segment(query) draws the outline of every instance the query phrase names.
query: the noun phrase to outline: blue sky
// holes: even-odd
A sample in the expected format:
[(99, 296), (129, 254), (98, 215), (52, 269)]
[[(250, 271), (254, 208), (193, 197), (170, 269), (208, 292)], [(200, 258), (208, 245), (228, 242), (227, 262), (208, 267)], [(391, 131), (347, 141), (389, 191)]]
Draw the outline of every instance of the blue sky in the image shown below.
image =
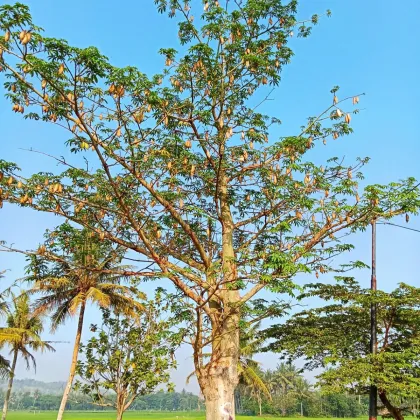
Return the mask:
[[(302, 0), (300, 10), (302, 19), (331, 8), (332, 18), (322, 18), (309, 39), (294, 39), (292, 43), (295, 53), (292, 63), (284, 70), (282, 83), (272, 96), (274, 100), (264, 105), (264, 110), (282, 120), (281, 134), (295, 134), (308, 117), (322, 111), (331, 101), (330, 88), (340, 85), (339, 98), (364, 92), (360, 105), (363, 110), (352, 122), (355, 133), (351, 136), (329, 144), (313, 153), (316, 161), (323, 161), (332, 156), (345, 156), (350, 161), (358, 156), (369, 156), (373, 159), (364, 172), (368, 183), (384, 183), (410, 176), (420, 177), (420, 136), (418, 126), (420, 87), (418, 80), (420, 57), (418, 43), (420, 39), (420, 1), (407, 0), (402, 8), (389, 0), (375, 1)], [(67, 39), (69, 43), (81, 47), (95, 45), (117, 66), (133, 65), (149, 75), (161, 70), (164, 61), (156, 52), (163, 47), (176, 47), (177, 28), (174, 22), (157, 13), (153, 0), (122, 0), (118, 2), (107, 0), (74, 0), (70, 2), (51, 0), (32, 0), (24, 2), (30, 6), (36, 24), (44, 27), (48, 36)], [(56, 155), (69, 155), (63, 146), (65, 133), (55, 127), (23, 120), (20, 116), (12, 113), (10, 105), (0, 96), (0, 125), (1, 129), (0, 158), (17, 162), (27, 174), (45, 169), (54, 170), (54, 163), (44, 156), (21, 150), (30, 147)], [(388, 226), (378, 226), (378, 279), (380, 287), (389, 290), (401, 281), (420, 286), (420, 234)], [(5, 205), (0, 212), (0, 238), (14, 243), (21, 248), (35, 248), (45, 229), (59, 223), (59, 218)], [(39, 356), (37, 378), (44, 380), (65, 380), (70, 361), (71, 344), (57, 344), (57, 354)], [(0, 268), (8, 270), (8, 282), (23, 275), (24, 259), (19, 255), (0, 254)], [(173, 377), (179, 389), (184, 386), (186, 375), (193, 369), (188, 349), (182, 349), (178, 356), (180, 367)], [(358, 249), (348, 258), (369, 260), (370, 233), (362, 233), (353, 238)], [(57, 333), (54, 339), (73, 342), (76, 323), (70, 322)], [(276, 356), (264, 357), (264, 368), (275, 367)], [(33, 377), (34, 373), (18, 368), (18, 377)], [(368, 284), (369, 271), (359, 273), (361, 283)], [(420, 229), (420, 218), (412, 218), (409, 226)], [(89, 310), (87, 324), (98, 316), (94, 310)], [(196, 385), (192, 384), (189, 389), (196, 390)], [(403, 219), (394, 222), (403, 224)]]

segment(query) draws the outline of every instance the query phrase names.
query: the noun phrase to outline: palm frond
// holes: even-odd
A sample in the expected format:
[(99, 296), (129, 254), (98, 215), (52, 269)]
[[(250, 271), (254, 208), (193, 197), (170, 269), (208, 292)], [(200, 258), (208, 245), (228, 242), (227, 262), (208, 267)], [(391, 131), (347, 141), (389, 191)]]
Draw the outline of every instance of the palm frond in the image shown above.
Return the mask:
[(264, 381), (258, 373), (253, 369), (249, 367), (245, 367), (243, 370), (242, 375), (245, 383), (255, 389), (259, 391), (267, 396), (267, 398), (271, 399), (271, 394), (267, 386)]

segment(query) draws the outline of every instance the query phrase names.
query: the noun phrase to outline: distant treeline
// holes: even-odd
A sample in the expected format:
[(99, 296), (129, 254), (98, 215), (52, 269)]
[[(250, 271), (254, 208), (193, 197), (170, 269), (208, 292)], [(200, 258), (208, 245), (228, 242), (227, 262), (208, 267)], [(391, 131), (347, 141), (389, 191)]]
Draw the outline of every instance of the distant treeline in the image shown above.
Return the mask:
[[(199, 400), (198, 396), (185, 391), (169, 393), (161, 391), (153, 394), (138, 397), (130, 409), (135, 410), (177, 411), (184, 411), (203, 410), (204, 406), (203, 402)], [(59, 394), (48, 394), (41, 392), (42, 388), (31, 391), (27, 390), (22, 391), (17, 388), (13, 390), (9, 406), (11, 410), (58, 410), (62, 396)], [(67, 404), (67, 410), (109, 410), (109, 408), (104, 408), (92, 403), (90, 398), (82, 394), (72, 393)], [(4, 402), (5, 391), (4, 386), (0, 391), (0, 405)]]
[[(49, 394), (53, 395), (58, 394), (62, 395), (66, 383), (58, 381), (56, 382), (44, 382), (33, 379), (26, 378), (24, 379), (14, 379), (13, 385), (13, 389), (19, 391), (28, 391), (33, 392), (36, 390), (43, 394)], [(8, 379), (0, 378), (0, 389), (5, 389), (8, 383)]]

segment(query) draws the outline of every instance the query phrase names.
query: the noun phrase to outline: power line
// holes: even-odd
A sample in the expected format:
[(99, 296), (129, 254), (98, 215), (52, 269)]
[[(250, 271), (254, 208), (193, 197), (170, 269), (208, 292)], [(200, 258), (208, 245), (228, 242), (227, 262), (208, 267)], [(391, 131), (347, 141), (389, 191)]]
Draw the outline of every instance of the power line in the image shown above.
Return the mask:
[(388, 222), (379, 222), (376, 224), (380, 224), (389, 225), (401, 228), (412, 231), (419, 233), (420, 233), (420, 230), (404, 226)]

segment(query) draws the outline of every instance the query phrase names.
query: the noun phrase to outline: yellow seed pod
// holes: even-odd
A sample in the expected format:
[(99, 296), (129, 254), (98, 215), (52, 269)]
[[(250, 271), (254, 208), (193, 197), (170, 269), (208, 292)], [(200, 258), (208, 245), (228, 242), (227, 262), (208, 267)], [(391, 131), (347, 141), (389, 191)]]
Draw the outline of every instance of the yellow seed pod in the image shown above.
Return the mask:
[(58, 74), (61, 75), (64, 73), (65, 67), (63, 63), (61, 63), (58, 69)]
[(348, 125), (349, 124), (351, 120), (351, 116), (348, 112), (345, 117), (345, 121)]
[(4, 38), (5, 42), (8, 42), (10, 39), (11, 34), (10, 31), (7, 30), (5, 33)]
[(22, 46), (23, 45), (25, 45), (29, 43), (31, 39), (32, 36), (30, 32), (26, 32), (25, 36), (21, 39)]

